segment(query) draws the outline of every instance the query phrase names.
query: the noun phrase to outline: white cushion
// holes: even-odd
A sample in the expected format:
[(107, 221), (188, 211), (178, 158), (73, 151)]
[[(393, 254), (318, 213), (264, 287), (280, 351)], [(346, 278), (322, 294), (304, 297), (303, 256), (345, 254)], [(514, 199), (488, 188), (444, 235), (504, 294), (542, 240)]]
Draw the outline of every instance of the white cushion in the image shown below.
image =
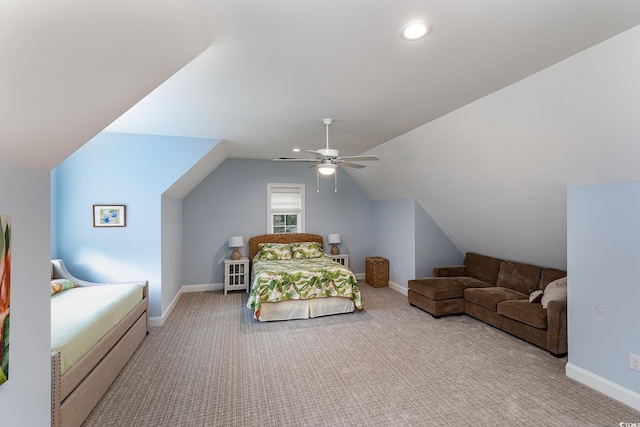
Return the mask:
[(550, 301), (565, 299), (567, 296), (567, 277), (563, 277), (552, 282), (548, 284), (544, 290), (544, 293), (541, 301), (542, 307), (546, 309), (549, 302)]

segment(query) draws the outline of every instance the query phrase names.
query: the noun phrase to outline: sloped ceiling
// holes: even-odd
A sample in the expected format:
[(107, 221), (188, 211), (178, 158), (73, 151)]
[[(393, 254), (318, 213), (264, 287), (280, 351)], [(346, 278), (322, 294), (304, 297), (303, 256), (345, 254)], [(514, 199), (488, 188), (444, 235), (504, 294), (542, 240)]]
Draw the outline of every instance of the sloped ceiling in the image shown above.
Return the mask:
[(567, 243), (567, 186), (640, 180), (640, 79), (640, 55), (640, 27), (636, 27), (524, 80), (398, 137), (369, 151), (385, 160), (350, 175), (370, 197), (378, 199), (416, 198), (462, 251), (475, 251), (499, 257), (566, 269)]
[(144, 1), (114, 0), (97, 2), (81, 0), (3, 0), (0, 4), (0, 159), (36, 168), (51, 169), (205, 49), (209, 44), (199, 2), (195, 0), (164, 0)]
[[(160, 87), (109, 127), (114, 132), (145, 133), (225, 139), (229, 157), (266, 159), (292, 156), (291, 148), (314, 149), (324, 146), (323, 117), (333, 118), (330, 144), (344, 155), (358, 154), (539, 71), (559, 61), (640, 23), (640, 2), (633, 0), (604, 1), (600, 0), (454, 0), (348, 0), (303, 1), (295, 0), (202, 0), (205, 21), (213, 41), (211, 47), (187, 67)], [(432, 24), (431, 35), (419, 41), (407, 42), (400, 38), (400, 30), (405, 23), (419, 18)]]
[[(332, 117), (331, 145), (346, 156), (379, 149), (382, 161), (363, 170), (349, 172), (373, 199), (415, 197), (462, 250), (475, 250), (495, 255), (560, 266), (566, 262), (566, 244), (555, 236), (565, 235), (565, 213), (549, 205), (566, 205), (558, 185), (572, 182), (567, 177), (550, 180), (527, 171), (557, 153), (567, 129), (575, 127), (570, 118), (557, 128), (557, 114), (535, 114), (570, 98), (580, 108), (589, 83), (557, 96), (544, 86), (515, 95), (500, 108), (484, 99), (492, 93), (510, 90), (513, 84), (640, 24), (640, 3), (636, 0), (487, 0), (349, 0), (302, 1), (296, 0), (163, 0), (91, 2), (82, 1), (8, 0), (0, 4), (0, 160), (50, 169), (103, 129), (120, 132), (223, 139), (225, 156), (264, 159), (292, 155), (291, 148), (316, 149), (325, 145), (321, 118)], [(398, 36), (405, 22), (423, 19), (433, 25), (429, 37), (408, 43)], [(574, 74), (551, 80), (556, 88), (580, 79), (583, 73), (577, 68)], [(578, 146), (570, 145), (554, 165), (576, 164), (571, 156)], [(460, 171), (442, 159), (469, 156)], [(595, 162), (581, 150), (579, 164)], [(616, 165), (597, 168), (616, 176)], [(586, 171), (582, 181), (600, 182)], [(523, 97), (530, 97), (538, 110), (531, 110)], [(573, 120), (594, 122), (587, 115)], [(531, 227), (527, 235), (514, 232)], [(637, 45), (626, 55), (635, 56)]]

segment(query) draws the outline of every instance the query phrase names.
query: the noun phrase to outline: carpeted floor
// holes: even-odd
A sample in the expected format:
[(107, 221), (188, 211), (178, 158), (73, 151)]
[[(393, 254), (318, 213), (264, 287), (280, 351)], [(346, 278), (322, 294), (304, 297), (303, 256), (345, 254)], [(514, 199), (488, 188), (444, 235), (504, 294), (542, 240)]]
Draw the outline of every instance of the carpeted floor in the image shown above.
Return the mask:
[(85, 427), (132, 426), (545, 426), (617, 426), (622, 422), (640, 422), (640, 413), (565, 377), (566, 358), (557, 359), (540, 349), (467, 316), (447, 317), (436, 320), (424, 312), (408, 305), (406, 297), (388, 288), (373, 288), (363, 283), (361, 287), (365, 309), (355, 313), (308, 320), (262, 323), (253, 320), (246, 304), (248, 294), (236, 292), (225, 296), (220, 292), (184, 293), (164, 327), (153, 329), (85, 423)]

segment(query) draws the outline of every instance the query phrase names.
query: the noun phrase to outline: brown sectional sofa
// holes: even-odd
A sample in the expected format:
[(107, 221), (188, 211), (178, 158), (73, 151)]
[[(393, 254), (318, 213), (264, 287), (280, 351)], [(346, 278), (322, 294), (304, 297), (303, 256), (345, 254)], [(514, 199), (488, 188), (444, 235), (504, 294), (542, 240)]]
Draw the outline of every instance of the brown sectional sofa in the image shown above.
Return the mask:
[(553, 355), (558, 357), (567, 354), (567, 302), (566, 298), (549, 302), (545, 310), (540, 303), (529, 303), (529, 295), (536, 290), (544, 290), (549, 283), (568, 274), (564, 271), (495, 258), (470, 252), (465, 255), (464, 266), (438, 267), (433, 269), (433, 277), (410, 280), (408, 284), (408, 299), (410, 304), (426, 311), (436, 318), (444, 315), (467, 314), (549, 351)]

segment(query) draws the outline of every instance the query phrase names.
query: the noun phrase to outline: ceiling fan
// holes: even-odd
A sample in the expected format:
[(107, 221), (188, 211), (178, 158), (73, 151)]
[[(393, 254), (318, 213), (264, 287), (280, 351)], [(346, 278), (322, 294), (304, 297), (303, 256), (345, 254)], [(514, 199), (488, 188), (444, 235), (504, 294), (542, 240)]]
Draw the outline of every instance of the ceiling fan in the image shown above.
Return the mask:
[[(329, 127), (332, 123), (333, 119), (327, 118), (322, 120), (326, 130), (326, 147), (315, 150), (306, 150), (309, 152), (315, 154), (315, 158), (308, 158), (304, 159), (296, 158), (284, 158), (284, 157), (273, 159), (274, 161), (297, 162), (314, 162), (308, 167), (316, 167), (318, 174), (326, 175), (328, 176), (336, 173), (338, 166), (344, 167), (363, 168), (366, 166), (356, 163), (352, 161), (376, 161), (380, 159), (376, 155), (354, 156), (340, 156), (338, 150), (329, 148)], [(337, 185), (335, 190), (337, 192)]]

